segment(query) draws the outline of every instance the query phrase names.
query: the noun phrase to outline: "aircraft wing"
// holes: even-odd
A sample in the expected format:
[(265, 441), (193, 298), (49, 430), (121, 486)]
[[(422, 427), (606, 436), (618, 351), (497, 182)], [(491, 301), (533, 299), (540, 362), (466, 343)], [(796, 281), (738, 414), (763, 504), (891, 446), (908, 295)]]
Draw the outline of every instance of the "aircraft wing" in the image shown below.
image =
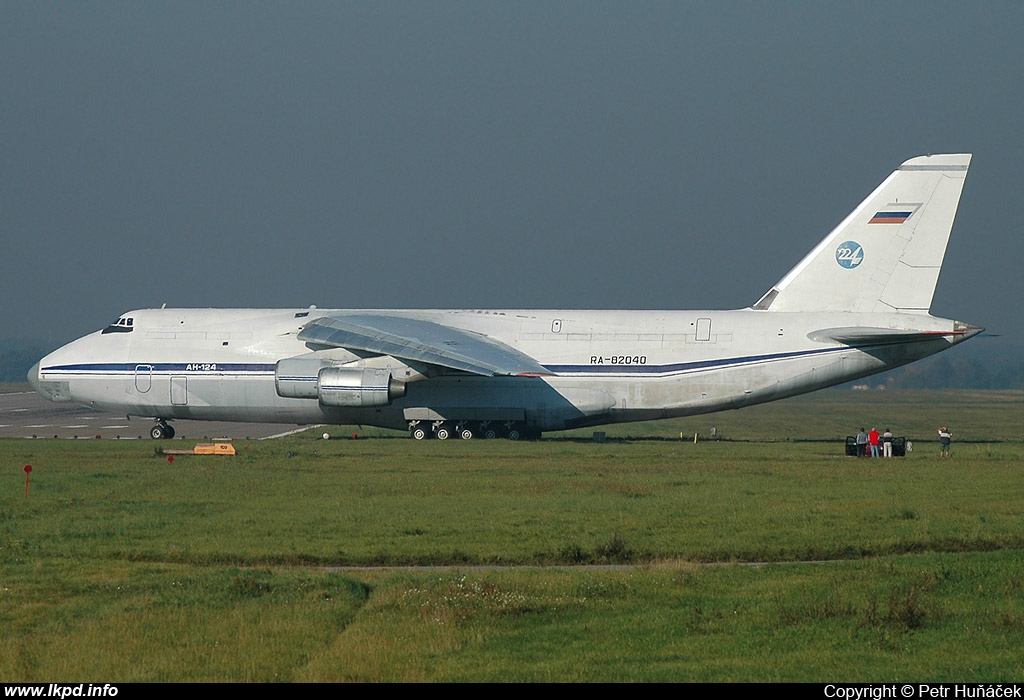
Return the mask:
[(404, 360), (410, 360), (484, 376), (507, 375), (551, 375), (552, 373), (533, 358), (506, 344), (485, 335), (425, 320), (380, 314), (333, 314), (316, 319), (305, 326), (298, 336), (301, 341), (327, 346), (390, 356)]

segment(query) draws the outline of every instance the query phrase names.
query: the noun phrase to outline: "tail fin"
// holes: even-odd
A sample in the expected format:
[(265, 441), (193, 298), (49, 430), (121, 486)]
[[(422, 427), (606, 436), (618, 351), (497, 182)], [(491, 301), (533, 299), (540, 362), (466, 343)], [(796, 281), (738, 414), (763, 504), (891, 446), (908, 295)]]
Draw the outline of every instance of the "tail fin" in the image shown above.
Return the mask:
[(801, 261), (754, 305), (754, 309), (782, 311), (925, 312), (929, 310), (970, 161), (971, 154), (919, 156), (905, 162), (894, 172)]

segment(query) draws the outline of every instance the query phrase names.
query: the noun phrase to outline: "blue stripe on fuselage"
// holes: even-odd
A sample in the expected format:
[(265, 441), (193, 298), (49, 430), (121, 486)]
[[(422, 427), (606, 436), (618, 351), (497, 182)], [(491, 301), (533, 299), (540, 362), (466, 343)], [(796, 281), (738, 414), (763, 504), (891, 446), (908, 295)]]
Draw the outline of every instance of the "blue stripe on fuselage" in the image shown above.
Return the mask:
[(849, 351), (849, 347), (839, 347), (781, 353), (667, 364), (662, 365), (622, 364), (552, 365), (544, 365), (547, 369), (559, 375), (639, 375), (643, 376), (680, 373), (711, 369), (727, 368), (838, 352)]
[(169, 372), (199, 375), (233, 373), (273, 373), (276, 365), (261, 363), (224, 363), (220, 362), (198, 363), (152, 363), (139, 362), (135, 363), (88, 363), (48, 366), (40, 369), (41, 373), (63, 373), (72, 374), (87, 373), (134, 374), (137, 370), (165, 373)]
[[(694, 372), (704, 370), (729, 368), (848, 351), (850, 347), (835, 347), (818, 349), (666, 364), (556, 364), (544, 365), (546, 369), (559, 376), (613, 375), (624, 376), (650, 376)], [(195, 376), (274, 374), (276, 364), (254, 363), (141, 363), (90, 363), (59, 365), (42, 368), (41, 373), (55, 373), (71, 375), (118, 374), (134, 375), (139, 371), (157, 374), (177, 373)], [(290, 380), (308, 379), (296, 377)]]

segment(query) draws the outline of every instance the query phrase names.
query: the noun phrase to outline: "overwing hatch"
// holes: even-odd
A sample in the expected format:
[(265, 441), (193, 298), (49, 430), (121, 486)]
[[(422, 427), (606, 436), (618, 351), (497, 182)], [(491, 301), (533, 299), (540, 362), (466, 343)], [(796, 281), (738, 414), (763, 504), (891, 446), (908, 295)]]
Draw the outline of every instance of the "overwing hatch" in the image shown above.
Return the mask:
[(333, 314), (316, 319), (305, 326), (297, 337), (304, 342), (367, 352), (430, 364), (484, 376), (507, 375), (551, 375), (550, 371), (529, 356), (499, 341), (481, 334), (425, 320), (384, 314)]

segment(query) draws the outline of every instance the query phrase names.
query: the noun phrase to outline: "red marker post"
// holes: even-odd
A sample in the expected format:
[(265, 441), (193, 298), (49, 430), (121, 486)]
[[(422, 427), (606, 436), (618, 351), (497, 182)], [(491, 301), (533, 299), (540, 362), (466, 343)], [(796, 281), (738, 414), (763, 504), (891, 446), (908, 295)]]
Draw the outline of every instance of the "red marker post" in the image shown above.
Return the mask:
[(29, 485), (29, 476), (32, 471), (32, 465), (25, 465), (23, 468), (26, 474), (26, 480), (25, 497), (26, 501), (28, 499)]

